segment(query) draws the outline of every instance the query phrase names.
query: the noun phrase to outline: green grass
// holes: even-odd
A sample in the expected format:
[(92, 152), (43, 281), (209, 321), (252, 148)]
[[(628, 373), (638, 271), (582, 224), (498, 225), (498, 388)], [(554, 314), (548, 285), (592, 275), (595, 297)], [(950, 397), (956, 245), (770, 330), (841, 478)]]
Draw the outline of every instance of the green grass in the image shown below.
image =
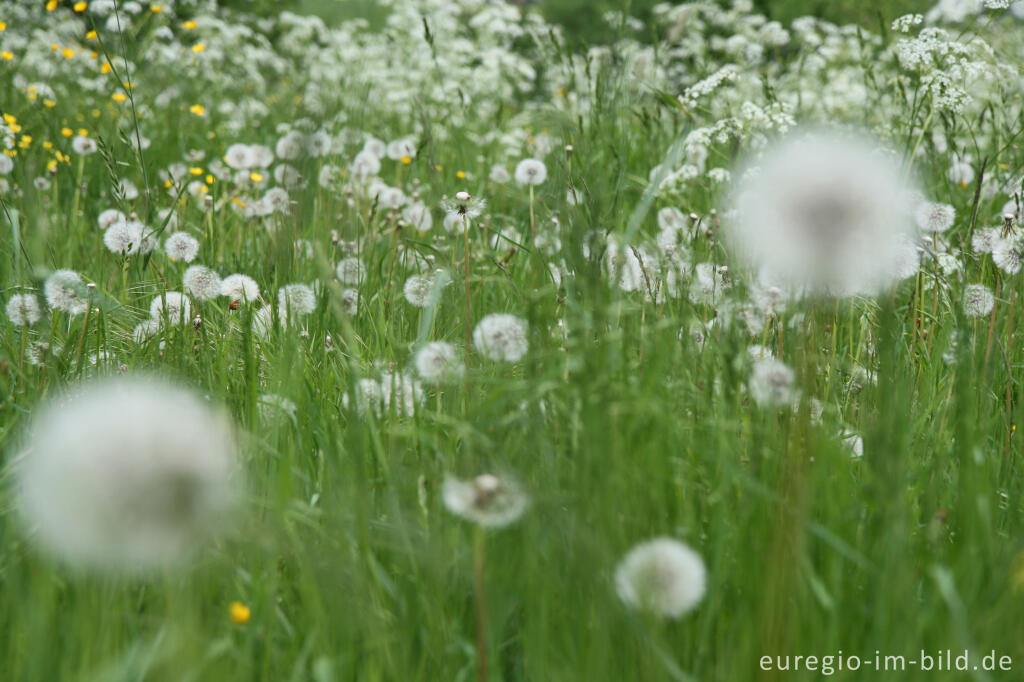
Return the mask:
[[(32, 188), (52, 154), (41, 150), (44, 139), (67, 151), (60, 127), (86, 127), (106, 144), (115, 169), (140, 169), (117, 131), (133, 120), (128, 110), (64, 97), (52, 112), (24, 99), (5, 70), (0, 87), (33, 142), (8, 180), (23, 192), (6, 194), (0, 257), (3, 298), (69, 266), (96, 283), (95, 311), (88, 318), (52, 313), (27, 333), (0, 321), (0, 439), (9, 465), (36, 405), (81, 378), (122, 371), (155, 371), (186, 381), (228, 408), (244, 430), (245, 504), (232, 537), (207, 550), (194, 568), (139, 581), (82, 575), (37, 553), (15, 511), (8, 468), (0, 498), (0, 676), (5, 680), (73, 681), (288, 680), (472, 680), (475, 676), (474, 527), (446, 512), (438, 491), (446, 473), (509, 472), (531, 493), (532, 505), (519, 523), (486, 536), (486, 616), (492, 680), (815, 680), (817, 673), (762, 673), (757, 664), (762, 655), (906, 655), (949, 649), (1009, 655), (1024, 666), (1020, 624), (1024, 578), (1020, 384), (1024, 362), (1017, 296), (1022, 282), (964, 250), (965, 277), (940, 286), (932, 264), (883, 297), (797, 304), (754, 337), (739, 323), (715, 325), (702, 345), (688, 331), (717, 313), (682, 297), (656, 303), (610, 287), (598, 258), (580, 248), (591, 230), (625, 231), (634, 215), (643, 234), (655, 233), (655, 209), (671, 204), (708, 219), (725, 194), (709, 184), (644, 205), (647, 172), (696, 122), (655, 96), (636, 97), (623, 74), (595, 69), (603, 81), (586, 116), (546, 110), (527, 116), (556, 141), (535, 208), (543, 225), (557, 216), (571, 277), (556, 287), (543, 257), (529, 248), (491, 249), (484, 238), (500, 226), (529, 232), (529, 196), (520, 187), (486, 182), (490, 164), (503, 161), (498, 144), (475, 144), (459, 129), (444, 142), (435, 134), (447, 121), (428, 120), (417, 156), (408, 167), (385, 159), (381, 176), (387, 183), (416, 188), (431, 207), (461, 188), (488, 200), (488, 214), (472, 243), (471, 305), (473, 322), (489, 312), (512, 312), (530, 321), (530, 350), (523, 362), (501, 366), (472, 353), (466, 384), (429, 392), (414, 416), (357, 414), (342, 403), (378, 360), (406, 369), (419, 343), (463, 340), (462, 240), (441, 231), (438, 211), (432, 236), (398, 226), (385, 212), (314, 182), (324, 161), (346, 166), (358, 145), (337, 158), (295, 162), (311, 185), (297, 194), (290, 215), (269, 219), (272, 230), (245, 222), (232, 208), (230, 183), (212, 184), (213, 213), (191, 198), (178, 204), (156, 175), (191, 149), (207, 150), (204, 169), (236, 139), (274, 145), (273, 123), (304, 115), (292, 101), (303, 82), (273, 83), (271, 124), (214, 138), (176, 107), (154, 108), (143, 121), (154, 143), (144, 154), (153, 198), (118, 203), (101, 153), (59, 167), (50, 189)], [(317, 310), (300, 325), (262, 338), (250, 331), (251, 305), (232, 311), (225, 299), (197, 303), (202, 325), (176, 327), (139, 346), (130, 337), (158, 292), (179, 289), (183, 266), (157, 254), (123, 260), (104, 249), (94, 218), (112, 204), (158, 225), (156, 210), (174, 206), (180, 221), (203, 242), (197, 263), (254, 276), (270, 301), (284, 283), (323, 281)], [(612, 574), (620, 557), (639, 541), (662, 534), (682, 539), (703, 554), (710, 586), (699, 609), (678, 622), (659, 622), (627, 610), (615, 596)], [(811, 420), (809, 400), (792, 412), (758, 409), (749, 398), (747, 346), (762, 341), (797, 371), (802, 391), (825, 406), (821, 425)], [(957, 206), (950, 242), (964, 245), (1003, 203), (947, 181), (947, 160), (930, 147), (919, 168), (927, 196)], [(404, 302), (398, 246), (428, 257), (455, 276), (435, 310), (418, 310)], [(358, 315), (346, 315), (332, 267), (345, 255), (331, 234), (345, 241), (365, 238), (366, 273)], [(1019, 173), (1024, 157), (1008, 140), (1017, 125), (948, 118), (948, 132), (965, 136), (977, 125), (1003, 126), (979, 148), (991, 163)], [(395, 136), (408, 131), (356, 96), (342, 101), (350, 125)], [(966, 319), (959, 299), (964, 282), (986, 282), (999, 293), (991, 318)], [(718, 233), (693, 243), (693, 263), (729, 261)], [(151, 97), (176, 78), (150, 63), (138, 77), (140, 97)], [(258, 398), (270, 392), (295, 402), (295, 415), (270, 420), (260, 413)], [(888, 138), (900, 144), (928, 113), (906, 108)], [(47, 341), (55, 351), (42, 367), (22, 361), (23, 341)], [(848, 428), (864, 436), (864, 458), (852, 458), (836, 434)], [(968, 675), (909, 671), (878, 678), (960, 680)], [(231, 624), (227, 606), (237, 599), (253, 610), (247, 625)], [(313, 242), (315, 257), (299, 258), (292, 246), (298, 237)], [(854, 381), (858, 364), (875, 369), (877, 383)], [(568, 187), (586, 188), (581, 206), (566, 203)], [(86, 357), (101, 350), (112, 358), (95, 368)], [(836, 680), (872, 679), (872, 673), (842, 672)], [(725, 144), (713, 151), (730, 162), (738, 149)], [(474, 121), (474, 134), (508, 122)], [(202, 94), (212, 112), (219, 93)], [(878, 98), (891, 94), (883, 76)]]

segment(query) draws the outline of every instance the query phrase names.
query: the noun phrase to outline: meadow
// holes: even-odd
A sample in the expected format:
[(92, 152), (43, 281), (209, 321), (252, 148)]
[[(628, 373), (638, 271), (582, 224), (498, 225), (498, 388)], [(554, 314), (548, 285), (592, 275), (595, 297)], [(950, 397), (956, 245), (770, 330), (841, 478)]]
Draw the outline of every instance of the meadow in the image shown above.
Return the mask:
[(1019, 440), (1024, 362), (1021, 257), (1024, 252), (1024, 2), (943, 0), (914, 14), (840, 25), (806, 12), (772, 20), (749, 1), (646, 4), (642, 17), (608, 11), (600, 40), (589, 44), (533, 7), (479, 0), (379, 0), (372, 16), (319, 16), (206, 0), (0, 0), (0, 576), (0, 679), (49, 682), (505, 680), (1018, 680), (1024, 667), (1024, 458)]

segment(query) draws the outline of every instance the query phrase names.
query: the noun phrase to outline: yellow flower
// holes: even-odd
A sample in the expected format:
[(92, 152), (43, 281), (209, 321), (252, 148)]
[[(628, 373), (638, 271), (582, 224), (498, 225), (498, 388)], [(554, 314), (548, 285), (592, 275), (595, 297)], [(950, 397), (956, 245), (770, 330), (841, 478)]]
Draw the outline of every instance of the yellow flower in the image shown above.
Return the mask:
[(57, 5), (57, 0), (49, 0), (46, 4), (45, 9), (48, 11), (53, 11), (56, 9)]
[(205, 113), (205, 107), (200, 104), (195, 104), (190, 107), (189, 110), (191, 113), (197, 116), (203, 116)]
[(97, 32), (94, 30), (90, 30), (86, 35), (86, 39), (93, 40), (97, 39)]
[(5, 51), (0, 51), (0, 57), (6, 61), (10, 61), (14, 59), (14, 54), (8, 51), (4, 50)]
[(151, 11), (155, 13), (159, 13), (163, 11), (163, 7), (160, 5), (152, 5), (151, 7)]
[(467, 174), (463, 171), (459, 170), (456, 174), (457, 178), (461, 179), (465, 179)]
[(56, 105), (56, 101), (47, 99), (43, 102), (45, 107), (50, 108), (54, 108)]
[(79, 13), (83, 12), (88, 7), (88, 3), (84, 1), (78, 1), (73, 6), (73, 10)]
[(191, 48), (194, 53), (198, 54), (203, 52), (207, 49), (204, 43), (198, 43), (194, 45)]
[(194, 176), (198, 176), (203, 174), (203, 169), (198, 167), (193, 167), (189, 169), (190, 174)]
[(242, 208), (244, 208), (248, 205), (243, 201), (234, 196), (231, 200), (232, 202)]
[(229, 615), (231, 622), (237, 625), (244, 625), (250, 620), (251, 612), (250, 608), (238, 601), (234, 601), (229, 606)]
[(3, 113), (3, 120), (7, 125), (11, 125), (17, 122), (17, 118), (13, 115), (8, 113)]
[(4, 154), (10, 157), (16, 157), (18, 153), (17, 150), (4, 150)]
[(411, 163), (412, 159), (408, 156), (402, 156), (400, 160), (400, 162), (404, 165), (412, 164)]
[(69, 128), (65, 127), (61, 129), (61, 135), (66, 138), (72, 137), (74, 135), (74, 131)]
[(27, 149), (31, 144), (33, 138), (27, 135), (23, 135), (19, 140), (18, 146), (22, 149)]
[(249, 177), (251, 181), (255, 183), (259, 183), (263, 181), (264, 177), (260, 173), (252, 172)]
[(101, 67), (101, 73), (105, 75), (105, 74), (109, 74), (112, 70), (112, 66), (109, 62), (105, 62)]
[(49, 141), (44, 141), (43, 144), (44, 149), (48, 150), (52, 150), (53, 148), (53, 143)]
[(71, 47), (66, 47), (61, 50), (62, 56), (66, 59), (71, 59), (75, 56), (75, 52)]
[(127, 95), (121, 92), (117, 92), (112, 95), (112, 99), (116, 102), (120, 103), (127, 100)]
[(442, 166), (438, 164), (439, 165), (435, 165), (435, 170), (439, 172), (442, 171)]
[(6, 23), (4, 21), (0, 20), (0, 31), (5, 31), (7, 27)]
[(215, 179), (212, 175), (208, 174), (207, 174), (205, 178), (205, 180), (206, 184), (210, 185), (214, 184), (215, 180)]
[(188, 20), (182, 24), (183, 28), (187, 30), (194, 30), (198, 25), (196, 21), (192, 20)]
[(88, 130), (84, 128), (81, 128), (77, 131), (79, 136), (88, 136), (89, 132)]

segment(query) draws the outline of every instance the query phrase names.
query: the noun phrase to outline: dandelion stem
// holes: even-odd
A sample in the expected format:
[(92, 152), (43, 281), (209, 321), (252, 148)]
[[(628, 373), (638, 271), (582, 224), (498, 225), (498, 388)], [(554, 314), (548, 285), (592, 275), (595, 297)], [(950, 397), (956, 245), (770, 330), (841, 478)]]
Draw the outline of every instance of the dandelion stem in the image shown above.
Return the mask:
[(484, 588), (484, 573), (486, 556), (485, 551), (486, 530), (479, 526), (476, 531), (474, 550), (474, 593), (476, 613), (476, 666), (478, 682), (486, 682), (488, 678), (487, 616)]

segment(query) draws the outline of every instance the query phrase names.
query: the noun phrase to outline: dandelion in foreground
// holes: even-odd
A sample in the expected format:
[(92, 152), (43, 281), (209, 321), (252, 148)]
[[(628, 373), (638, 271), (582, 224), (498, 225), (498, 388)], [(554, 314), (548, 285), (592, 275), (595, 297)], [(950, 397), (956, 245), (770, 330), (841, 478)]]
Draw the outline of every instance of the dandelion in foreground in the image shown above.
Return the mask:
[(278, 300), (279, 314), (284, 318), (295, 319), (312, 313), (316, 307), (316, 296), (312, 288), (304, 284), (298, 283), (284, 286), (278, 291)]
[(516, 182), (529, 187), (530, 213), (531, 239), (536, 237), (534, 202), (534, 187), (541, 184), (546, 178), (547, 174), (546, 167), (542, 161), (535, 159), (523, 159), (516, 167), (514, 175)]
[(964, 289), (963, 306), (965, 314), (971, 317), (983, 317), (991, 313), (995, 303), (995, 299), (991, 290), (983, 284), (971, 284)]
[(10, 297), (6, 306), (6, 314), (13, 325), (17, 327), (25, 327), (33, 325), (41, 319), (41, 310), (37, 297), (32, 294), (15, 294)]
[(185, 232), (175, 232), (168, 237), (164, 244), (164, 250), (168, 257), (173, 261), (178, 262), (190, 263), (197, 257), (200, 246), (199, 241), (192, 236)]
[(414, 364), (418, 374), (425, 383), (435, 385), (448, 383), (460, 379), (464, 372), (462, 361), (455, 346), (446, 342), (436, 341), (425, 344), (415, 355)]
[(513, 480), (489, 474), (482, 474), (470, 480), (463, 480), (450, 476), (445, 479), (442, 489), (442, 497), (445, 505), (451, 513), (487, 528), (500, 528), (511, 524), (519, 519), (529, 504), (529, 498)]
[(915, 216), (917, 226), (924, 232), (937, 233), (946, 231), (954, 224), (956, 214), (955, 209), (952, 205), (927, 202), (921, 202), (916, 211)]
[(762, 359), (755, 362), (749, 385), (751, 395), (757, 404), (763, 406), (779, 406), (795, 404), (798, 394), (794, 386), (795, 382), (795, 376), (793, 370), (780, 361), (773, 359)]
[(88, 309), (88, 301), (86, 288), (80, 275), (76, 272), (64, 269), (56, 271), (48, 277), (44, 284), (44, 295), (48, 304), (51, 308), (75, 315), (83, 313)]
[(220, 276), (213, 270), (203, 265), (193, 265), (186, 269), (183, 275), (183, 289), (197, 299), (202, 300), (212, 299), (221, 295), (222, 282)]
[(230, 422), (192, 392), (154, 378), (124, 377), (80, 385), (43, 408), (33, 422), (24, 455), (14, 464), (18, 503), (34, 540), (44, 549), (75, 566), (121, 573), (146, 571), (182, 561), (216, 533), (235, 499), (235, 446)]
[(228, 297), (231, 301), (250, 302), (258, 300), (260, 295), (260, 290), (258, 285), (254, 279), (244, 274), (233, 274), (224, 278), (221, 282), (221, 286), (220, 291), (222, 296)]
[(156, 321), (165, 322), (173, 326), (182, 324), (191, 320), (191, 303), (188, 297), (180, 292), (165, 292), (151, 300), (150, 311), (151, 318)]
[(528, 327), (526, 321), (513, 315), (497, 313), (488, 315), (479, 322), (473, 333), (473, 342), (478, 351), (488, 358), (494, 360), (510, 362), (517, 362), (525, 355), (528, 349), (527, 331)]
[(766, 151), (757, 168), (747, 169), (733, 194), (734, 211), (726, 226), (732, 247), (752, 266), (763, 282), (774, 284), (790, 295), (875, 295), (916, 269), (915, 191), (904, 179), (899, 163), (864, 141), (812, 133), (791, 138)]
[(693, 610), (704, 596), (706, 589), (706, 568), (699, 554), (685, 544), (670, 538), (658, 538), (637, 545), (622, 559), (615, 571), (615, 588), (621, 600), (630, 607), (649, 612), (661, 617), (673, 619), (678, 618)]

